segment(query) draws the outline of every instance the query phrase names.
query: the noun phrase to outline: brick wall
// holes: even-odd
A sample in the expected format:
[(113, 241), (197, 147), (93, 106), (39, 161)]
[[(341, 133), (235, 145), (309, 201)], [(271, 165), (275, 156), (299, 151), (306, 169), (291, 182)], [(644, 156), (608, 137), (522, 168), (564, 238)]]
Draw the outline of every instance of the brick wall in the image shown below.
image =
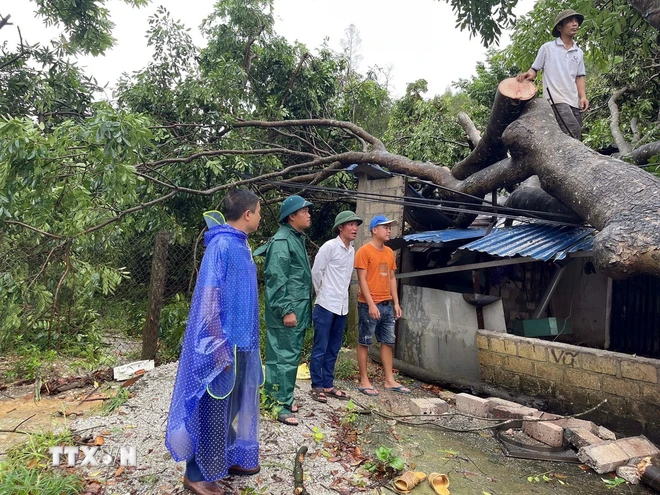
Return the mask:
[(500, 387), (547, 399), (550, 411), (562, 414), (570, 414), (584, 411), (607, 399), (606, 403), (586, 418), (615, 430), (629, 435), (643, 433), (656, 442), (660, 440), (660, 360), (641, 358), (630, 355), (487, 331), (477, 332), (477, 343), (482, 380)]

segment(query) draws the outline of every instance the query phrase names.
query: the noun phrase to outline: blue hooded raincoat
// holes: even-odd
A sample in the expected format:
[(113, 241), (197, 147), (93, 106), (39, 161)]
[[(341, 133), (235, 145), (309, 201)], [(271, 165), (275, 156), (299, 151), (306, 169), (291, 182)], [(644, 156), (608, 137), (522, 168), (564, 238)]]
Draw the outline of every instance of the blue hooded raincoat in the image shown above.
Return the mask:
[(206, 250), (202, 262), (192, 302), (169, 413), (165, 443), (175, 461), (194, 460), (207, 481), (215, 481), (227, 476), (229, 467), (238, 466), (244, 470), (258, 467), (259, 388), (264, 381), (259, 351), (259, 317), (256, 269), (245, 233), (224, 224), (212, 227), (205, 235)]

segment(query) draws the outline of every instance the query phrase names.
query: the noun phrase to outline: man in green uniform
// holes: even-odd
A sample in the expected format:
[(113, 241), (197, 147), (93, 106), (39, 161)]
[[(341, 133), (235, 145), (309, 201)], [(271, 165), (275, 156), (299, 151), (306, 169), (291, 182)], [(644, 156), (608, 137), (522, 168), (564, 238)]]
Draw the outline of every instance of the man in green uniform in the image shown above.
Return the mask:
[(266, 245), (255, 251), (256, 256), (265, 254), (265, 289), (266, 307), (265, 316), (267, 327), (265, 373), (265, 389), (268, 396), (282, 408), (278, 416), (280, 422), (290, 425), (298, 425), (298, 420), (291, 414), (297, 410), (293, 404), (295, 383), (306, 329), (311, 325), (312, 291), (311, 267), (306, 252), (304, 231), (310, 227), (311, 219), (309, 208), (311, 204), (295, 194), (284, 200), (281, 206), (279, 221), (281, 225), (276, 233)]

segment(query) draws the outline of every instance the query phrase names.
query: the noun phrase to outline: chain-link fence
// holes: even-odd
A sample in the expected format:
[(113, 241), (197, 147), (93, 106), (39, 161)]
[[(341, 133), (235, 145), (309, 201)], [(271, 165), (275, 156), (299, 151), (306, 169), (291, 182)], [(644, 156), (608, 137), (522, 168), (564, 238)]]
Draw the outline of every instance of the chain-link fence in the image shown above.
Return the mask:
[[(155, 357), (160, 362), (166, 362), (177, 358), (181, 338), (185, 329), (189, 308), (189, 303), (194, 287), (198, 264), (203, 248), (203, 242), (182, 244), (175, 242), (167, 232), (148, 234), (136, 240), (115, 259), (116, 266), (121, 267), (125, 277), (112, 294), (103, 295), (103, 303), (98, 309), (103, 325), (103, 340), (105, 351), (114, 356), (119, 364), (146, 357)], [(145, 346), (143, 339), (147, 325), (156, 331), (149, 338), (153, 341)], [(157, 247), (159, 238), (166, 240), (160, 251)], [(159, 298), (159, 302), (151, 303), (153, 297)], [(153, 270), (161, 271), (159, 276)], [(152, 279), (158, 279), (155, 286)]]
[[(87, 239), (78, 243), (62, 239), (48, 239), (38, 242), (9, 232), (7, 236), (0, 236), (0, 354), (16, 356), (11, 363), (15, 372), (0, 382), (20, 378), (24, 367), (19, 365), (26, 355), (33, 355), (36, 367), (43, 366), (44, 361), (59, 359), (78, 362), (87, 370), (119, 365), (148, 357), (164, 363), (177, 358), (188, 315), (190, 298), (195, 284), (196, 268), (204, 250), (202, 237), (182, 242), (166, 232), (146, 232), (129, 236), (118, 229), (97, 243)], [(160, 296), (155, 306), (150, 294), (154, 265), (162, 276), (157, 287)], [(143, 336), (147, 322), (151, 322), (152, 337), (150, 355), (145, 356)], [(154, 264), (155, 239), (165, 237), (163, 258)], [(0, 376), (6, 367), (0, 361)]]

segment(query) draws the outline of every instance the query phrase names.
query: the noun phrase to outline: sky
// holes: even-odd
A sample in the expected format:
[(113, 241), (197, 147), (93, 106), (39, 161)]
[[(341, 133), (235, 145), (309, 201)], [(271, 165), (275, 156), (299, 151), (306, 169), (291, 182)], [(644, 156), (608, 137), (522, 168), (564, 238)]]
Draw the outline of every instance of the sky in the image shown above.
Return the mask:
[[(275, 31), (292, 42), (298, 40), (314, 52), (327, 36), (331, 49), (340, 51), (340, 42), (350, 24), (354, 24), (360, 33), (362, 60), (358, 70), (362, 72), (375, 65), (382, 67), (392, 66), (391, 90), (396, 97), (403, 94), (408, 83), (421, 79), (427, 79), (429, 91), (427, 97), (442, 93), (456, 80), (474, 75), (476, 62), (485, 60), (486, 50), (477, 38), (470, 39), (469, 34), (455, 28), (455, 18), (449, 5), (442, 1), (432, 0), (274, 0), (274, 10), (276, 18)], [(215, 0), (152, 0), (149, 6), (139, 9), (131, 8), (119, 0), (106, 0), (112, 20), (116, 25), (113, 35), (117, 40), (116, 46), (100, 57), (80, 57), (78, 63), (102, 85), (108, 84), (107, 97), (112, 98), (111, 88), (122, 73), (136, 71), (147, 65), (152, 53), (146, 45), (147, 20), (160, 4), (169, 10), (173, 18), (179, 19), (191, 29), (190, 33), (199, 47), (205, 43), (198, 29), (201, 22), (212, 11)], [(56, 27), (46, 28), (40, 20), (34, 16), (35, 4), (28, 0), (13, 1), (11, 7), (3, 7), (1, 14), (10, 14), (14, 25), (0, 30), (0, 40), (8, 40), (10, 44), (17, 43), (16, 25), (20, 27), (24, 40), (30, 43), (44, 43), (60, 34)], [(515, 12), (519, 16), (530, 10), (535, 0), (520, 0)], [(507, 46), (508, 34), (504, 34), (499, 47)]]

